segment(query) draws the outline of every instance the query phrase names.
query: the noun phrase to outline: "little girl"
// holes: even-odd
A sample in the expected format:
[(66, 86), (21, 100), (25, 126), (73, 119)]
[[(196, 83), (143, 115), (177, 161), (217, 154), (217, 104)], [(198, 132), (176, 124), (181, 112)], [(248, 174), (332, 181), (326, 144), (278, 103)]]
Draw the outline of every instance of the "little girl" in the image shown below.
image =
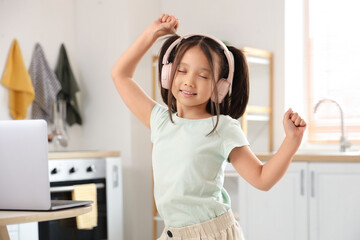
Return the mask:
[[(243, 53), (234, 47), (226, 46), (219, 40), (210, 36), (198, 34), (180, 37), (175, 34), (179, 22), (174, 16), (163, 14), (145, 30), (142, 34), (122, 55), (113, 67), (112, 76), (117, 89), (126, 105), (151, 132), (151, 139), (153, 143), (153, 155), (154, 193), (157, 208), (166, 225), (160, 239), (219, 239), (223, 240), (244, 239), (242, 231), (231, 210), (229, 196), (223, 187), (225, 165), (229, 162), (244, 179), (256, 188), (267, 191), (283, 176), (300, 144), (306, 127), (305, 121), (290, 109), (284, 114), (283, 123), (286, 136), (278, 151), (265, 165), (253, 154), (237, 120), (245, 111), (249, 96), (249, 84), (247, 63)], [(169, 107), (164, 107), (150, 98), (133, 79), (136, 66), (144, 55), (158, 38), (168, 34), (172, 34), (163, 44), (159, 57), (159, 70), (162, 98)]]

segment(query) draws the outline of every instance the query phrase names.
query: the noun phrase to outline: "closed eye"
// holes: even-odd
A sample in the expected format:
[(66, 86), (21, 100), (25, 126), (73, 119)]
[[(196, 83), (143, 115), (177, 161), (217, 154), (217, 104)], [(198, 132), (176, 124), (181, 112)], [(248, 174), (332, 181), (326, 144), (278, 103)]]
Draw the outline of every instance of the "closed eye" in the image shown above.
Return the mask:
[(199, 75), (199, 77), (204, 79), (208, 79), (208, 77), (207, 76)]

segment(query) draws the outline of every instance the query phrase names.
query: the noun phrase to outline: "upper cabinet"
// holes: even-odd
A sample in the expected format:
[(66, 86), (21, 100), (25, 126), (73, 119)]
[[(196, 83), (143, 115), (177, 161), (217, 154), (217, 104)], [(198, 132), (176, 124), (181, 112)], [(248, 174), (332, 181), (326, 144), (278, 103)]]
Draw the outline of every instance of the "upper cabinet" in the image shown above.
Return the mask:
[(245, 113), (241, 119), (242, 128), (250, 143), (251, 147), (254, 152), (273, 152), (273, 131), (272, 127), (273, 117), (273, 95), (272, 97), (273, 89), (273, 54), (270, 52), (265, 50), (247, 47), (244, 47), (242, 50), (246, 56), (249, 69), (250, 93), (249, 102)]

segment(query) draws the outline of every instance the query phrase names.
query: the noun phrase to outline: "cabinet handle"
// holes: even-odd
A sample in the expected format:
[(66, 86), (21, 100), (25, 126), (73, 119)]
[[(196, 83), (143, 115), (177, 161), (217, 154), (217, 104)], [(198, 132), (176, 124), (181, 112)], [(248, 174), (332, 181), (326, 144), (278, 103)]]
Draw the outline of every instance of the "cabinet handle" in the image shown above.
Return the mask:
[(118, 170), (118, 166), (114, 165), (112, 171), (113, 171), (112, 176), (113, 174), (113, 188), (117, 188), (119, 185), (119, 181)]
[[(74, 190), (74, 186), (60, 186), (58, 187), (51, 187), (50, 190), (51, 193), (57, 193), (66, 192), (70, 192)], [(102, 183), (97, 183), (95, 184), (97, 189), (101, 189), (105, 188), (105, 185)]]
[(300, 175), (300, 185), (301, 183), (300, 188), (300, 192), (301, 196), (304, 196), (304, 170), (301, 170)]
[(315, 178), (314, 171), (311, 171), (310, 175), (311, 174), (310, 178), (311, 176), (311, 197), (315, 197), (315, 185), (314, 187)]

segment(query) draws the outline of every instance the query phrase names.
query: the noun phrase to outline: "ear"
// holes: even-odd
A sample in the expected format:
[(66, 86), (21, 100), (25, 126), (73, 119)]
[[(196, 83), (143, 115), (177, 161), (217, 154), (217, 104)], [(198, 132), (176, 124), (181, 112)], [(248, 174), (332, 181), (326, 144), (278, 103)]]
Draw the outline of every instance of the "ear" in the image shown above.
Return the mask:
[[(225, 78), (221, 79), (217, 82), (216, 86), (218, 94), (218, 102), (221, 103), (225, 97), (228, 92), (231, 85)], [(211, 98), (211, 99), (214, 103), (216, 98), (215, 92), (214, 90)]]
[(172, 63), (168, 63), (163, 65), (161, 75), (161, 83), (162, 87), (166, 89), (170, 89), (171, 77)]

